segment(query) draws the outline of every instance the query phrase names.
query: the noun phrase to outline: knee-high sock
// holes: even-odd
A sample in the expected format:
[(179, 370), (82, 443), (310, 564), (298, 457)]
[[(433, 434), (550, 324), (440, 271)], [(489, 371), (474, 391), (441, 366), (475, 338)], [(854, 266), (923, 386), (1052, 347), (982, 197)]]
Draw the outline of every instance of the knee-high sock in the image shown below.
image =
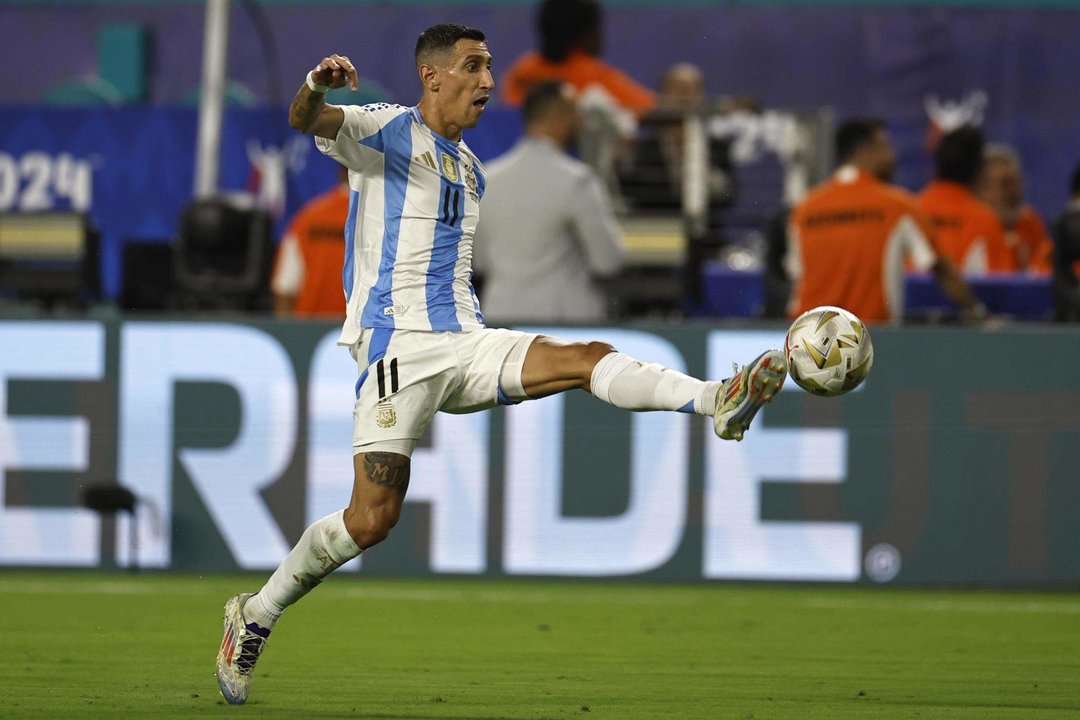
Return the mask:
[(308, 527), (295, 546), (259, 592), (248, 601), (244, 607), (245, 620), (271, 629), (286, 607), (296, 602), (320, 583), (329, 574), (361, 552), (349, 533), (343, 519), (344, 509), (323, 517)]
[(705, 382), (657, 364), (647, 364), (615, 351), (603, 357), (593, 369), (591, 380), (591, 391), (597, 398), (623, 409), (640, 411), (651, 410), (670, 410), (711, 416), (715, 410), (715, 397), (721, 382)]

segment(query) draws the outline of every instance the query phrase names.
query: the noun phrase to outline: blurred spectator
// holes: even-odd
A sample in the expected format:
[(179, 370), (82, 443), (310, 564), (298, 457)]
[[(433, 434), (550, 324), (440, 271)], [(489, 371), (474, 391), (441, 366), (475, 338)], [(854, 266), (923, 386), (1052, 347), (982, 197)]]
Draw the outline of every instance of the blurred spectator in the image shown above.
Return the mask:
[(1052, 242), (1044, 223), (1032, 206), (1024, 203), (1024, 180), (1022, 166), (1019, 156), (1012, 147), (1000, 144), (987, 145), (984, 155), (985, 164), (980, 193), (983, 200), (995, 210), (1004, 230), (1006, 243), (1013, 255), (1016, 270), (1039, 274), (1049, 274), (1051, 269)]
[[(623, 193), (632, 208), (648, 209), (680, 210), (682, 205), (684, 149), (682, 113), (704, 110), (707, 102), (702, 72), (690, 63), (680, 63), (671, 67), (664, 75), (656, 109), (657, 123), (647, 123), (621, 160), (619, 179)], [(708, 175), (710, 209), (717, 209), (730, 204), (732, 197), (732, 177), (729, 139), (710, 139), (709, 150), (710, 167)]]
[(536, 20), (541, 50), (527, 53), (517, 59), (500, 80), (503, 101), (513, 107), (521, 106), (529, 89), (537, 83), (549, 80), (561, 80), (571, 84), (581, 95), (599, 92), (609, 97), (613, 104), (639, 115), (655, 105), (654, 93), (638, 83), (623, 72), (599, 59), (602, 45), (602, 8), (597, 0), (544, 0), (539, 5)]
[(785, 207), (770, 217), (767, 223), (765, 233), (765, 254), (763, 268), (763, 279), (764, 293), (762, 313), (765, 318), (777, 319), (786, 317), (792, 288), (792, 280), (785, 266), (788, 244), (788, 230), (792, 209)]
[(1053, 260), (1054, 272), (1053, 286), (1055, 305), (1055, 319), (1061, 321), (1080, 322), (1080, 283), (1077, 278), (1080, 273), (1080, 166), (1077, 167), (1072, 177), (1070, 190), (1071, 197), (1065, 212), (1055, 223)]
[(932, 228), (910, 194), (889, 184), (895, 168), (896, 155), (883, 122), (877, 119), (852, 119), (841, 126), (836, 133), (836, 156), (840, 166), (832, 178), (811, 192), (792, 212), (789, 231), (789, 245), (785, 266), (795, 285), (788, 313), (793, 317), (819, 305), (841, 305), (869, 323), (902, 320), (904, 310), (904, 279), (905, 261), (916, 270), (932, 270), (947, 294), (961, 307), (975, 315), (986, 314), (971, 291), (946, 258), (939, 256), (931, 239)]
[(523, 108), (525, 135), (510, 151), (489, 163), (484, 208), (474, 242), (474, 269), (484, 277), (483, 310), (487, 321), (581, 322), (602, 320), (606, 317), (607, 301), (601, 280), (616, 274), (625, 260), (621, 234), (609, 198), (599, 178), (589, 167), (567, 154), (580, 131), (581, 119), (570, 85), (556, 80), (534, 85), (526, 98)]
[(981, 131), (972, 126), (963, 126), (944, 135), (935, 152), (936, 180), (927, 186), (918, 197), (919, 205), (934, 223), (939, 251), (963, 273), (1011, 272), (1016, 269), (1013, 255), (1006, 243), (1002, 225), (991, 207), (978, 198), (974, 192), (979, 183), (983, 169), (984, 140)]
[[(684, 113), (706, 110), (707, 99), (703, 76), (699, 68), (689, 63), (677, 63), (664, 74), (656, 108), (645, 117), (637, 137), (628, 144), (618, 164), (618, 185), (623, 198), (631, 210), (676, 213), (682, 212), (685, 158)], [(685, 273), (686, 298), (694, 305), (700, 300), (701, 264), (715, 254), (724, 243), (724, 212), (733, 201), (733, 178), (729, 139), (710, 138), (708, 142), (708, 203), (704, 227), (690, 234)]]
[(345, 299), (342, 282), (345, 248), (344, 231), (349, 211), (350, 195), (346, 171), (342, 168), (339, 183), (332, 189), (308, 201), (293, 217), (280, 244), (271, 283), (274, 310), (276, 315), (321, 318), (342, 318), (345, 313)]

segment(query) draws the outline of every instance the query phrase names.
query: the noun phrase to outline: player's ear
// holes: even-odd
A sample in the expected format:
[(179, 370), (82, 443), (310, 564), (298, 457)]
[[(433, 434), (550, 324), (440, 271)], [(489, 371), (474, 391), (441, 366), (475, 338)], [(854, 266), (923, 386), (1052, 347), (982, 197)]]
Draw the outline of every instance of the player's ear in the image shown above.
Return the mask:
[(439, 88), (439, 74), (435, 66), (425, 63), (419, 66), (418, 71), (421, 81), (425, 88), (432, 92), (437, 92)]

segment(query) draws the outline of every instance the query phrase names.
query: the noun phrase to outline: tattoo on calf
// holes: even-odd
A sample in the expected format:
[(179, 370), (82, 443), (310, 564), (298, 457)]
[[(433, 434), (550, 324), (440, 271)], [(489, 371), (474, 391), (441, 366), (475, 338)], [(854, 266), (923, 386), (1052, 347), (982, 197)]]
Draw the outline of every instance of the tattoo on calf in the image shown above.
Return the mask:
[(371, 452), (364, 455), (363, 463), (365, 472), (369, 480), (377, 485), (399, 489), (403, 491), (408, 487), (410, 475), (410, 459), (400, 454), (383, 452)]

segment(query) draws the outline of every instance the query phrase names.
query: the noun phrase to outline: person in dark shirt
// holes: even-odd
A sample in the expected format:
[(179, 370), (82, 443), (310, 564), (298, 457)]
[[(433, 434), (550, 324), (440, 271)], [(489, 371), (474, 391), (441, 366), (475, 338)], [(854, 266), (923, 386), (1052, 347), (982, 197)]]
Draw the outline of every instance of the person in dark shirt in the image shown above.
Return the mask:
[(1053, 291), (1055, 306), (1055, 319), (1059, 321), (1080, 322), (1080, 282), (1077, 277), (1080, 272), (1080, 165), (1078, 165), (1072, 177), (1070, 187), (1070, 200), (1065, 211), (1056, 221), (1054, 231), (1053, 274)]

